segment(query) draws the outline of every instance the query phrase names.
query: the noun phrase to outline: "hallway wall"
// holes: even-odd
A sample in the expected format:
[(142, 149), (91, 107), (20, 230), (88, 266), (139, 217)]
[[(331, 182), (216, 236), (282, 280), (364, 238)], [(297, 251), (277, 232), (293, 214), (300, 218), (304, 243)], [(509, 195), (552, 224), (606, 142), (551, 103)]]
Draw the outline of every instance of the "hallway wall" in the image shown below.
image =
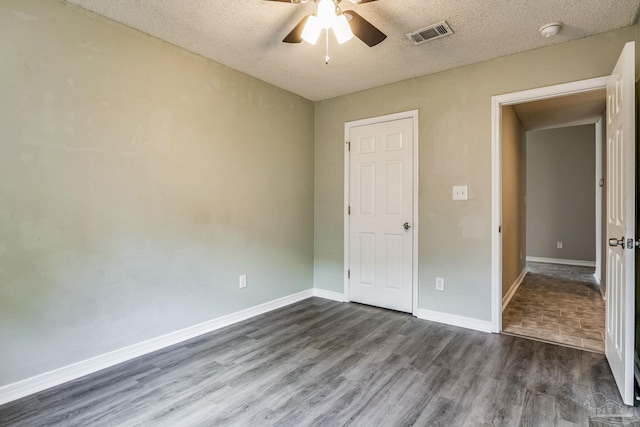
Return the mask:
[(504, 106), (502, 113), (502, 293), (503, 297), (509, 292), (526, 266), (525, 254), (526, 250), (526, 207), (525, 203), (526, 187), (526, 132), (513, 106)]
[[(596, 160), (595, 151), (595, 124), (527, 132), (526, 147), (526, 180), (527, 202), (526, 212), (527, 256), (568, 260), (595, 261), (595, 230), (596, 226), (595, 207)], [(557, 248), (557, 242), (562, 242), (564, 248)]]

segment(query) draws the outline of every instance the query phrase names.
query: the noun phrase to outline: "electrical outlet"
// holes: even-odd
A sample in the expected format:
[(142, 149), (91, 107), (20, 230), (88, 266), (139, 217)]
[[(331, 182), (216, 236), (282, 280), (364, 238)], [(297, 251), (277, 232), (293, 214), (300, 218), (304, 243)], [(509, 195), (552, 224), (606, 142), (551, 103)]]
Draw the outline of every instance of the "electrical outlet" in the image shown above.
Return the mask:
[(522, 261), (523, 257), (523, 253), (521, 250), (520, 254), (520, 258)]
[(239, 288), (246, 288), (247, 286), (247, 278), (246, 274), (244, 274), (239, 276)]
[(557, 249), (563, 249), (563, 242), (557, 242)]
[(455, 200), (468, 200), (468, 186), (453, 186), (453, 190), (452, 199)]
[(436, 278), (436, 283), (435, 287), (437, 291), (444, 291), (444, 278)]

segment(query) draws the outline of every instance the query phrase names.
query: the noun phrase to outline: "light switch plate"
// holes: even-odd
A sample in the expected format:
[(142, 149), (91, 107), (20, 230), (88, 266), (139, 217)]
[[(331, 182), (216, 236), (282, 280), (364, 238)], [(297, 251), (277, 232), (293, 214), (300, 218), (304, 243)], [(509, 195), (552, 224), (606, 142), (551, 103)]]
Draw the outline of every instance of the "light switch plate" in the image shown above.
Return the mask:
[(468, 200), (468, 186), (453, 186), (453, 200)]

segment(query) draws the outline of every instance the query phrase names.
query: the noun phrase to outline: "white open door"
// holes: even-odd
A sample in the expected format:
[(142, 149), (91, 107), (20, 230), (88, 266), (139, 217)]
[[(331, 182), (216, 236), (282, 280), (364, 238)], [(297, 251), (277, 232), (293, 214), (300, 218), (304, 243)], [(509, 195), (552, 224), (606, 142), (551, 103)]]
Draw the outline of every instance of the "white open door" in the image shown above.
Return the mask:
[(635, 49), (634, 42), (629, 42), (625, 46), (607, 85), (607, 105), (606, 109), (607, 143), (607, 237), (609, 244), (607, 251), (605, 353), (624, 402), (629, 405), (634, 404), (634, 325), (635, 247), (635, 78)]
[(413, 185), (414, 175), (414, 118), (401, 119), (350, 127), (349, 236), (349, 261), (350, 277), (348, 291), (348, 300), (405, 312), (413, 312), (413, 290), (414, 190)]

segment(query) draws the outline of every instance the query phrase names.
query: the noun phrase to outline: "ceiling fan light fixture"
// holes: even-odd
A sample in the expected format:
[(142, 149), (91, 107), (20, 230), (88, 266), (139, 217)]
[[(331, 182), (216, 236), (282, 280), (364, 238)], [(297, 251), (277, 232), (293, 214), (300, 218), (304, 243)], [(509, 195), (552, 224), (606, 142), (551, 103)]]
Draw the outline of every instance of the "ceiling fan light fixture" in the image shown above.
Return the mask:
[(340, 45), (352, 38), (353, 34), (346, 16), (339, 10), (334, 0), (318, 0), (316, 15), (309, 16), (302, 32), (301, 36), (303, 40), (313, 45), (317, 43), (319, 36), (323, 29), (327, 30), (332, 29)]
[(335, 18), (332, 28), (337, 40), (340, 45), (352, 39), (353, 37), (353, 33), (344, 14), (341, 14)]
[(308, 43), (315, 45), (323, 28), (316, 16), (312, 15), (309, 16), (301, 35), (302, 39)]
[(322, 28), (327, 29), (331, 28), (334, 24), (336, 17), (336, 5), (334, 0), (319, 0), (317, 6), (317, 10), (316, 15)]

